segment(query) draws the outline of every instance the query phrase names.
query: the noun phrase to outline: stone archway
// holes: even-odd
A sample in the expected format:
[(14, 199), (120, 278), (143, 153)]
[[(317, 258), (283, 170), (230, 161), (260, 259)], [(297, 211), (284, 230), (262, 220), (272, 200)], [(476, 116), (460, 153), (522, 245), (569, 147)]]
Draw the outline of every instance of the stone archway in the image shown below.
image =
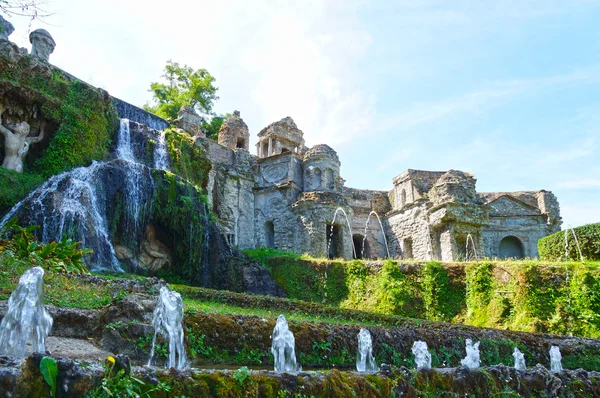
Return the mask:
[(500, 241), (499, 248), (499, 258), (502, 259), (515, 258), (520, 259), (524, 258), (524, 249), (521, 240), (514, 236), (506, 236)]

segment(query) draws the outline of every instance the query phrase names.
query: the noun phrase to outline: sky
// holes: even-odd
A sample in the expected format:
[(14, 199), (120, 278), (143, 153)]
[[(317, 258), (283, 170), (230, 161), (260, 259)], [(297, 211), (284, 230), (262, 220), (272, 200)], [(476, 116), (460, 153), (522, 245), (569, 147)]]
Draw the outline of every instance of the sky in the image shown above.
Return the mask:
[(214, 108), (219, 114), (239, 110), (250, 131), (252, 152), (258, 132), (270, 123), (290, 115), (303, 132), (308, 146), (325, 143), (337, 150), (347, 187), (390, 190), (393, 177), (407, 169), (440, 170), (456, 169), (471, 172), (477, 179), (477, 191), (552, 190), (559, 200), (565, 228), (600, 221), (600, 23), (600, 0), (421, 0), (369, 1), (349, 0), (253, 1), (53, 0), (43, 6), (54, 14), (43, 21), (11, 18), (16, 30), (9, 39), (29, 49), (28, 31), (39, 28), (47, 29), (58, 43), (50, 59), (53, 64), (125, 101), (140, 106), (150, 101), (149, 84), (159, 79), (167, 59), (207, 70), (216, 78), (219, 99)]

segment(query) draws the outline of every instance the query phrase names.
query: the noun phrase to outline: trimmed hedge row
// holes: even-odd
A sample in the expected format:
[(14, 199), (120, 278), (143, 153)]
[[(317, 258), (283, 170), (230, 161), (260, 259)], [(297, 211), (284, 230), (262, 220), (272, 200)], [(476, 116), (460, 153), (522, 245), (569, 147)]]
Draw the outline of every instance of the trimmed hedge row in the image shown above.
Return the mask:
[[(573, 229), (580, 247), (582, 256), (587, 260), (600, 260), (600, 223), (583, 225)], [(565, 231), (558, 232), (543, 238), (538, 241), (538, 249), (541, 260), (565, 260)], [(579, 260), (580, 257), (573, 233), (567, 229), (568, 257), (572, 260)]]

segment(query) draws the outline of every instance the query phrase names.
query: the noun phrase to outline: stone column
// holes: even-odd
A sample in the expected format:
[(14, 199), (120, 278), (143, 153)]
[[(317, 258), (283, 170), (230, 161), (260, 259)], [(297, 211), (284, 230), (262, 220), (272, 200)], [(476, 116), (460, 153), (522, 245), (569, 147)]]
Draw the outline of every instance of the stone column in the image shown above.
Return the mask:
[(269, 137), (268, 146), (268, 155), (266, 156), (271, 156), (273, 152), (273, 147), (272, 138)]
[(32, 45), (31, 55), (39, 58), (49, 63), (49, 57), (55, 48), (56, 44), (49, 32), (43, 29), (38, 29), (32, 32), (31, 31), (29, 38)]

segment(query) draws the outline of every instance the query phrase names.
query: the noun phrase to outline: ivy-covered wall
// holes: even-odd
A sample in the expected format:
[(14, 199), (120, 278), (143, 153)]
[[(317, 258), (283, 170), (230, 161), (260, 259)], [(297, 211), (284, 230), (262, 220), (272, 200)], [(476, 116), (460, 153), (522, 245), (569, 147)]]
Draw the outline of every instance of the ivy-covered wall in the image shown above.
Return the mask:
[(545, 237), (538, 241), (538, 249), (540, 256), (543, 260), (555, 261), (561, 259), (565, 260), (565, 243), (567, 247), (567, 255), (569, 259), (579, 261), (581, 255), (587, 260), (600, 260), (600, 223), (595, 223), (577, 227), (571, 230), (561, 231)]
[(37, 117), (43, 117), (47, 122), (47, 136), (43, 142), (32, 147), (22, 174), (5, 171), (0, 172), (0, 185), (14, 188), (0, 191), (0, 214), (3, 214), (35, 187), (50, 176), (78, 166), (88, 165), (94, 160), (104, 159), (108, 152), (112, 138), (118, 126), (117, 114), (107, 93), (73, 78), (59, 69), (26, 55), (11, 59), (0, 56), (0, 95), (7, 106), (14, 109), (33, 111), (37, 110)]
[[(432, 320), (456, 322), (470, 325), (530, 332), (546, 332), (598, 338), (600, 334), (600, 272), (595, 264), (567, 263), (563, 265), (546, 264), (534, 261), (494, 262), (485, 261), (462, 264), (378, 262), (365, 263), (360, 261), (342, 262), (311, 259), (290, 255), (273, 257), (256, 255), (256, 259), (263, 262), (271, 271), (273, 277), (290, 298), (305, 300), (346, 308)], [(252, 257), (257, 251), (246, 251)]]

